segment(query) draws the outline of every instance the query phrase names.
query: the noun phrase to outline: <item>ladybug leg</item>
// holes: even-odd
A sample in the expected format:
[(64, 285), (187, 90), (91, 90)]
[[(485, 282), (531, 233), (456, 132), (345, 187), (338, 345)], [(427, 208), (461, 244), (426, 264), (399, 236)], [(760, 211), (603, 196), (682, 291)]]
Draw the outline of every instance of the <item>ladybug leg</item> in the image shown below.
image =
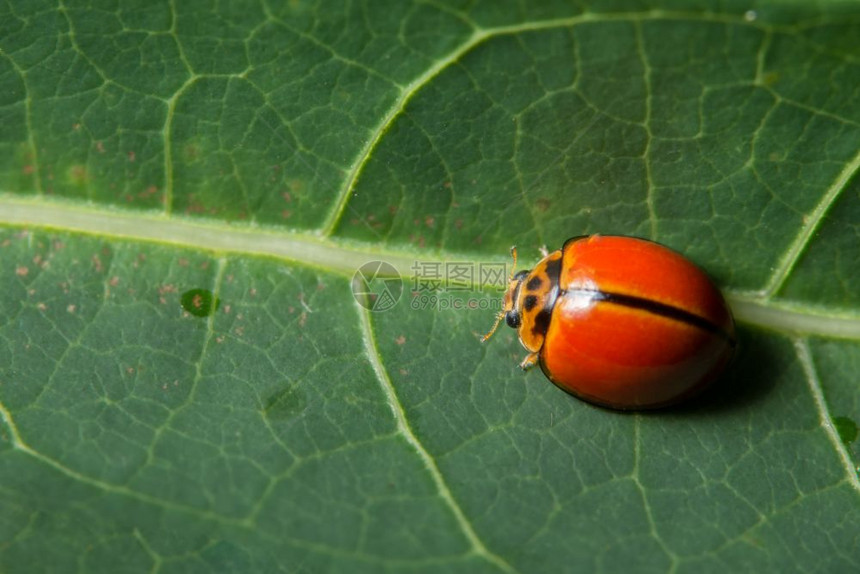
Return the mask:
[(549, 255), (549, 252), (546, 246), (547, 245), (543, 245), (539, 247), (539, 251), (544, 259), (546, 257)]
[(538, 352), (528, 354), (526, 357), (519, 365), (523, 370), (527, 370), (532, 367), (537, 363), (538, 359)]

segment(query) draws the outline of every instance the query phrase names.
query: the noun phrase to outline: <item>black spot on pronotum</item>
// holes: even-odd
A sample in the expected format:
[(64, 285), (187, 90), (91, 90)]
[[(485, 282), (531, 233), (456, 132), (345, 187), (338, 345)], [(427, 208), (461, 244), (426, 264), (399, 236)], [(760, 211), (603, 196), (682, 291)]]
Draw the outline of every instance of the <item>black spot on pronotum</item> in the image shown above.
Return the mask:
[(202, 289), (193, 289), (183, 292), (180, 299), (181, 307), (190, 314), (199, 317), (207, 317), (213, 314), (217, 309), (219, 305), (219, 301), (210, 290)]
[(523, 306), (526, 311), (530, 311), (534, 309), (538, 302), (537, 296), (533, 295), (527, 295), (524, 299)]
[(534, 291), (539, 290), (543, 283), (543, 281), (540, 276), (535, 276), (528, 280), (526, 287), (528, 291)]
[(561, 272), (562, 262), (562, 257), (557, 257), (557, 258), (549, 260), (546, 265), (546, 274), (549, 279), (552, 286), (558, 285), (559, 280)]
[(545, 308), (536, 314), (532, 331), (535, 334), (545, 335), (548, 330), (551, 318), (551, 308)]

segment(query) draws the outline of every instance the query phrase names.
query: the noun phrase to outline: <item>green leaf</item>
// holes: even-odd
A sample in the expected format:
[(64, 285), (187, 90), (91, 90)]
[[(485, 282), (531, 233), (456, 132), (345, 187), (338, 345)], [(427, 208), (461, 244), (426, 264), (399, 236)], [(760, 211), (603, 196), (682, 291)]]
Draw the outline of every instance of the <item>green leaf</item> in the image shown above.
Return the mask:
[[(860, 442), (860, 289), (860, 106), (860, 4), (726, 1), (477, 2), (98, 2), (13, 0), (0, 7), (0, 538), (0, 570), (7, 572), (249, 572), (856, 571), (860, 568)], [(597, 232), (648, 237), (682, 251), (709, 271), (729, 296), (740, 324), (740, 351), (725, 378), (701, 398), (677, 409), (626, 415), (589, 406), (560, 392), (537, 371), (519, 372), (523, 351), (508, 328), (481, 346), (499, 303), (492, 275), (515, 243), (527, 265), (571, 236)], [(390, 310), (369, 310), (395, 288), (361, 264), (386, 261), (403, 276), (402, 297)], [(439, 290), (423, 290), (437, 271)]]

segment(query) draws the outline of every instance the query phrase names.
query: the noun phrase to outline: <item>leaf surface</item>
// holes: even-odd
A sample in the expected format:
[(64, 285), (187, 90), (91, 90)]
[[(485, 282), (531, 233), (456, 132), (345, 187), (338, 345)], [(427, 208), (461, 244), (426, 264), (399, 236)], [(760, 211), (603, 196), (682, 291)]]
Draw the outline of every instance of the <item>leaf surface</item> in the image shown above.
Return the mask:
[[(0, 7), (0, 452), (0, 570), (7, 572), (542, 572), (856, 571), (860, 567), (859, 396), (860, 164), (860, 4), (845, 1), (804, 8), (792, 2), (599, 2), (587, 8), (565, 2), (250, 2), (52, 3), (15, 1)], [(622, 415), (583, 404), (516, 366), (524, 353), (508, 328), (481, 346), (499, 301), (493, 280), (513, 243), (527, 266), (571, 236), (597, 233), (645, 236), (679, 249), (710, 272), (732, 301), (740, 326), (740, 350), (725, 379), (703, 397), (678, 409)], [(369, 275), (370, 299), (353, 274), (367, 261), (386, 261), (402, 276), (402, 284)], [(400, 300), (382, 313), (365, 309), (383, 283)]]

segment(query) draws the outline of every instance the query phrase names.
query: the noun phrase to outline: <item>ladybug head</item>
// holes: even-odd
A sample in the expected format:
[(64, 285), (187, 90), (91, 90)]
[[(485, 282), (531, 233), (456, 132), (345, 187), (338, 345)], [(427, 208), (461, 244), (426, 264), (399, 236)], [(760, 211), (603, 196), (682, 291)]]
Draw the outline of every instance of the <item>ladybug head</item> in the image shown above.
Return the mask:
[(521, 321), (521, 314), (516, 304), (521, 286), (523, 281), (529, 274), (529, 270), (524, 270), (517, 273), (510, 278), (508, 287), (504, 297), (503, 311), (506, 324), (510, 327), (515, 329), (519, 328)]
[(517, 296), (521, 285), (524, 279), (529, 273), (529, 271), (521, 271), (515, 274), (514, 269), (516, 265), (517, 256), (516, 247), (512, 247), (511, 252), (513, 259), (511, 274), (508, 281), (508, 286), (505, 293), (502, 310), (497, 315), (496, 320), (492, 328), (487, 334), (482, 337), (482, 342), (488, 340), (495, 332), (503, 318), (507, 325), (512, 328), (518, 328), (521, 323), (521, 317), (520, 312), (516, 307)]

